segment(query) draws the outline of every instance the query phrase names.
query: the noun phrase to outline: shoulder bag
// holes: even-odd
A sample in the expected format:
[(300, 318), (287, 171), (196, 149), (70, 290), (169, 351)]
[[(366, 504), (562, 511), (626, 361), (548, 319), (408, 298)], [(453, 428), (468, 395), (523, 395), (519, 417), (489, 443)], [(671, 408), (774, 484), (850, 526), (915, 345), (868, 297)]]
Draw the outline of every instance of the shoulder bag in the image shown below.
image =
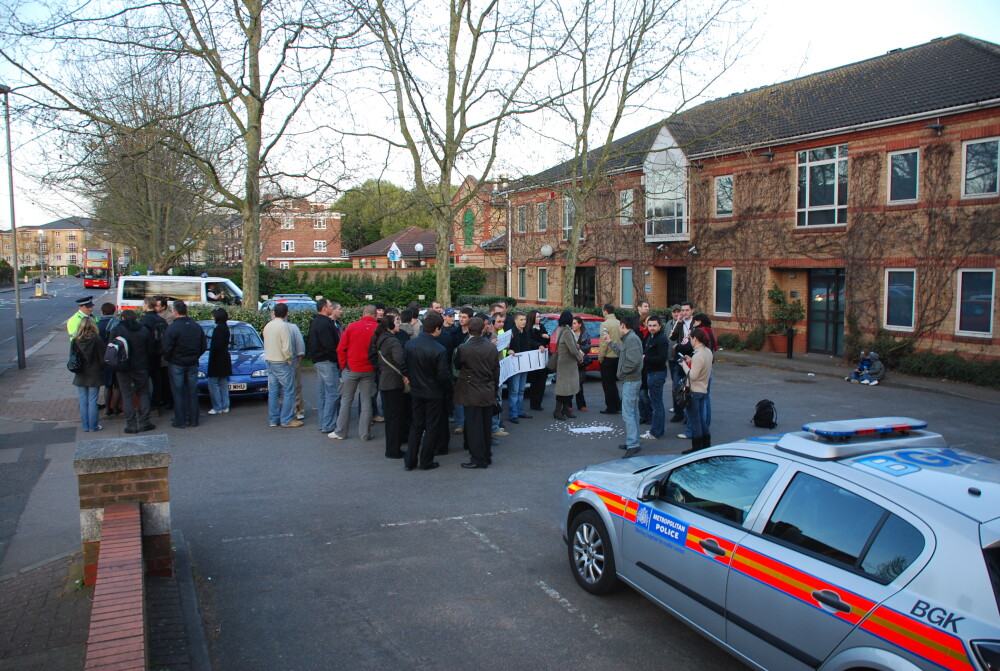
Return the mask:
[(67, 368), (70, 372), (79, 373), (83, 371), (85, 366), (83, 360), (83, 359), (77, 346), (75, 340), (71, 340), (70, 345), (70, 350), (67, 364)]
[(398, 368), (385, 358), (380, 349), (378, 353), (382, 361), (393, 370), (402, 378), (403, 382), (403, 393), (406, 394), (410, 393), (410, 386), (408, 381), (406, 377), (400, 372)]

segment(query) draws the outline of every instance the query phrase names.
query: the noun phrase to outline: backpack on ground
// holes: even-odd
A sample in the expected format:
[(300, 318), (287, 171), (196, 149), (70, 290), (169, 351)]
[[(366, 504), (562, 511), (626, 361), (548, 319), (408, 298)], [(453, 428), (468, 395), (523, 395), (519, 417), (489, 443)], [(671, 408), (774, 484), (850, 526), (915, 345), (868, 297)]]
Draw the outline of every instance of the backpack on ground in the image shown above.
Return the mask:
[(757, 427), (771, 429), (777, 427), (777, 411), (774, 403), (767, 399), (763, 399), (756, 404), (755, 412), (752, 419), (752, 423)]
[(122, 371), (129, 370), (130, 366), (130, 354), (128, 344), (124, 337), (118, 336), (111, 340), (108, 344), (105, 351), (104, 360), (105, 365), (115, 371)]

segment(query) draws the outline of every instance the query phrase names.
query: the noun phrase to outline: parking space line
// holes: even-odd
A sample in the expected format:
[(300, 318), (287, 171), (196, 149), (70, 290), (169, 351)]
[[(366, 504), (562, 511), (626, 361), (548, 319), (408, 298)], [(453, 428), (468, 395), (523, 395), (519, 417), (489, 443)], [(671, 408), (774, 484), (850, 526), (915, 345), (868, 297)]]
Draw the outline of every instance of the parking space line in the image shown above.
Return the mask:
[(503, 549), (498, 546), (489, 539), (485, 534), (474, 527), (468, 522), (463, 520), (462, 525), (468, 529), (471, 533), (497, 553), (500, 554), (504, 553)]
[(465, 515), (453, 516), (441, 518), (432, 518), (420, 520), (397, 522), (385, 522), (380, 524), (379, 527), (386, 528), (441, 523), (455, 521), (463, 521), (469, 519), (494, 516), (524, 512), (528, 510), (527, 508), (515, 508), (490, 512), (480, 513), (472, 513)]
[[(582, 612), (556, 590), (542, 580), (538, 580), (536, 584), (551, 598), (564, 608), (567, 612), (574, 615), (584, 622), (590, 624), (587, 619), (586, 614)], [(604, 637), (596, 623), (591, 625), (593, 633), (600, 637)]]

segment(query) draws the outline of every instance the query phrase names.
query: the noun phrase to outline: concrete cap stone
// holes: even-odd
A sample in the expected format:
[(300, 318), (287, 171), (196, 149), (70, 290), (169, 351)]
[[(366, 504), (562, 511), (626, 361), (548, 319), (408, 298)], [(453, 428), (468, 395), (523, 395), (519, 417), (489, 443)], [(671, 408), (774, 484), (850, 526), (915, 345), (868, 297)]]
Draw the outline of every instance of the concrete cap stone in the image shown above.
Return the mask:
[(74, 473), (79, 475), (143, 469), (168, 467), (171, 462), (169, 437), (165, 434), (89, 440), (77, 442), (74, 458)]

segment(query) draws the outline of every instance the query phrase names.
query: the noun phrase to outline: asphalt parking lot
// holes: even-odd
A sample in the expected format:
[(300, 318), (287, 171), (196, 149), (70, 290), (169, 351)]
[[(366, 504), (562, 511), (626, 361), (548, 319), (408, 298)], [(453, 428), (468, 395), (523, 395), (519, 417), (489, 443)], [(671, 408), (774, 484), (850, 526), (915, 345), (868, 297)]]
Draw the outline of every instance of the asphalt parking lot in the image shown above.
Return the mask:
[[(592, 379), (586, 386), (590, 410), (574, 422), (556, 423), (545, 412), (523, 422), (494, 448), (494, 466), (484, 471), (463, 471), (460, 436), (453, 436), (452, 451), (435, 471), (404, 473), (401, 462), (384, 459), (379, 426), (374, 441), (332, 441), (316, 430), (314, 415), (299, 429), (268, 429), (264, 402), (237, 402), (229, 415), (207, 418), (197, 430), (170, 430), (174, 457), (171, 473), (173, 527), (182, 529), (190, 546), (213, 664), (218, 669), (384, 669), (552, 668), (736, 669), (745, 667), (645, 599), (627, 589), (607, 597), (592, 597), (578, 588), (569, 571), (559, 527), (566, 476), (582, 466), (620, 457), (621, 419), (602, 415), (600, 383)], [(781, 430), (795, 430), (808, 420), (904, 414), (926, 420), (952, 444), (1000, 459), (995, 430), (995, 403), (888, 385), (872, 388), (848, 384), (838, 378), (719, 362), (713, 382), (713, 436), (716, 443), (769, 432), (749, 425), (755, 402), (766, 397), (776, 401)], [(676, 454), (689, 443), (670, 437), (643, 443), (645, 453)], [(606, 426), (612, 431), (576, 435), (569, 429)], [(314, 377), (306, 372), (307, 401), (314, 392)]]

